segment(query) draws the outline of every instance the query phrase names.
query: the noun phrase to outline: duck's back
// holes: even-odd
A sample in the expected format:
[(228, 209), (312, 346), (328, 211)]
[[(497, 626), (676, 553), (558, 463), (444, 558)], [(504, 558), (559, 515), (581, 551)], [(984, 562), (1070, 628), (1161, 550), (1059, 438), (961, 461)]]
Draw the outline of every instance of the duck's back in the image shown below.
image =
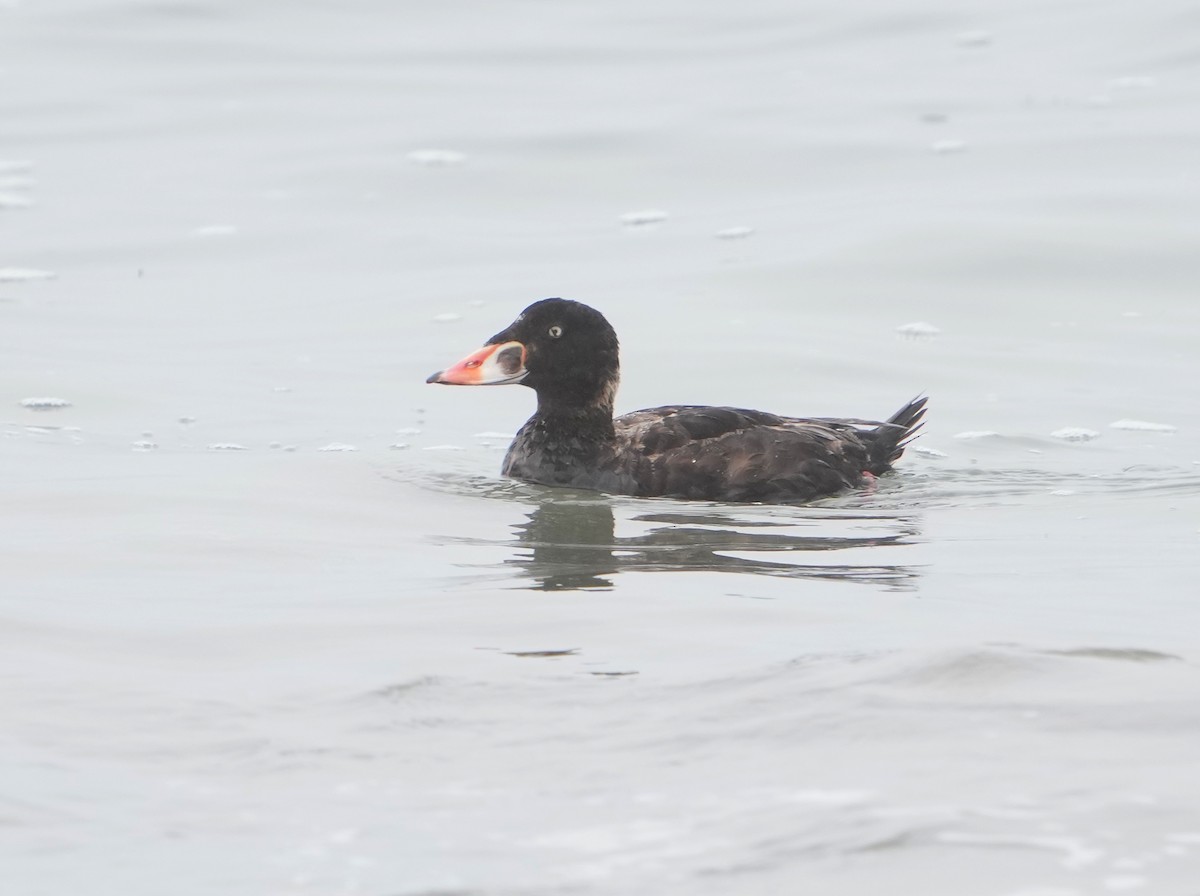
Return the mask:
[(614, 421), (618, 446), (615, 459), (625, 467), (640, 496), (660, 496), (740, 502), (797, 503), (863, 484), (864, 473), (885, 473), (903, 448), (903, 441), (913, 433), (923, 411), (924, 399), (917, 399), (885, 423), (844, 419), (790, 418), (753, 410), (724, 407), (676, 406), (647, 409), (619, 417)]

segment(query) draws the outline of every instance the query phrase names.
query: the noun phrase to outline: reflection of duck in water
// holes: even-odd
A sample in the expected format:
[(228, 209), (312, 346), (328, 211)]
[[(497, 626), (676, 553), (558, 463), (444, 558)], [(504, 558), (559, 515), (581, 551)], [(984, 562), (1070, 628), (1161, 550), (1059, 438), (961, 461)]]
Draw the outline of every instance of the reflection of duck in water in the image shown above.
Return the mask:
[(611, 326), (600, 313), (585, 305), (561, 299), (547, 299), (529, 306), (509, 327), (489, 340), (485, 347), (427, 381), (455, 385), (495, 385), (521, 382), (537, 391), (538, 409), (516, 436), (504, 461), (504, 474), (532, 482), (638, 496), (657, 496), (737, 502), (796, 503), (861, 485), (890, 470), (920, 426), (927, 399), (918, 397), (884, 423), (850, 419), (783, 417), (758, 411), (725, 407), (672, 406), (647, 409), (613, 419), (613, 405), (619, 378), (618, 340)]
[[(543, 500), (529, 512), (527, 521), (516, 526), (518, 553), (506, 563), (518, 566), (544, 590), (573, 590), (612, 587), (612, 577), (619, 572), (688, 571), (734, 572), (788, 577), (859, 581), (901, 589), (910, 587), (918, 572), (913, 568), (892, 564), (798, 563), (795, 552), (830, 552), (849, 548), (882, 547), (908, 543), (917, 530), (910, 519), (877, 515), (840, 514), (773, 520), (740, 520), (720, 513), (662, 513), (634, 516), (631, 521), (643, 524), (662, 523), (640, 535), (617, 538), (612, 503), (600, 498), (562, 499), (561, 493)], [(779, 530), (795, 528), (799, 524), (812, 525), (828, 533), (798, 536)], [(827, 530), (848, 522), (864, 534), (832, 535)], [(780, 553), (780, 561), (729, 555), (733, 553)]]

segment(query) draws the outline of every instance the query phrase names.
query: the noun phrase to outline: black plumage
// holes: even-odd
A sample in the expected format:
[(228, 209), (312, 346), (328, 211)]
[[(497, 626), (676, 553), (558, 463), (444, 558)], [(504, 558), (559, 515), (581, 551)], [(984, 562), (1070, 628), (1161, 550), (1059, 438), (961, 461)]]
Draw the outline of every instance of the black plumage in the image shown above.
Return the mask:
[(885, 422), (850, 419), (785, 417), (753, 410), (726, 407), (671, 406), (640, 410), (613, 419), (613, 402), (619, 380), (619, 344), (614, 330), (600, 313), (583, 304), (556, 298), (534, 303), (480, 350), (455, 366), (430, 377), (428, 381), (463, 385), (519, 382), (536, 390), (539, 408), (515, 436), (502, 465), (505, 475), (542, 484), (590, 489), (617, 494), (738, 502), (799, 503), (864, 484), (868, 477), (886, 473), (921, 426), (927, 398), (915, 398)]

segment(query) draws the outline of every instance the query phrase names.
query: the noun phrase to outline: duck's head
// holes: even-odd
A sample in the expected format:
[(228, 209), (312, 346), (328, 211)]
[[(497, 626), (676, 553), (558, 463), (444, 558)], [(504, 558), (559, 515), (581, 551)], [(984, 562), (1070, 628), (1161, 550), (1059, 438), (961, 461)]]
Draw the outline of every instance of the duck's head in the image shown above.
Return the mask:
[(615, 331), (600, 312), (579, 302), (558, 298), (548, 298), (530, 305), (505, 329), (489, 339), (483, 347), (452, 366), (429, 377), (426, 382), (453, 385), (499, 385), (517, 383), (531, 387), (537, 392), (540, 406), (585, 407), (601, 404), (611, 408), (619, 379), (619, 346)]

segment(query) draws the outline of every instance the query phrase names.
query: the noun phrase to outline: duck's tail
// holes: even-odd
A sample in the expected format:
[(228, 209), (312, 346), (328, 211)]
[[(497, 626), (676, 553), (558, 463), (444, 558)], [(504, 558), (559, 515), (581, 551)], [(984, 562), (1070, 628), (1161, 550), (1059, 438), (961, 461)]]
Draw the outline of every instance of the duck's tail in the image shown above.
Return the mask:
[(877, 426), (870, 435), (869, 453), (874, 473), (886, 472), (894, 461), (900, 458), (905, 448), (917, 435), (923, 425), (922, 421), (928, 400), (927, 396), (919, 396), (908, 403), (885, 422)]

